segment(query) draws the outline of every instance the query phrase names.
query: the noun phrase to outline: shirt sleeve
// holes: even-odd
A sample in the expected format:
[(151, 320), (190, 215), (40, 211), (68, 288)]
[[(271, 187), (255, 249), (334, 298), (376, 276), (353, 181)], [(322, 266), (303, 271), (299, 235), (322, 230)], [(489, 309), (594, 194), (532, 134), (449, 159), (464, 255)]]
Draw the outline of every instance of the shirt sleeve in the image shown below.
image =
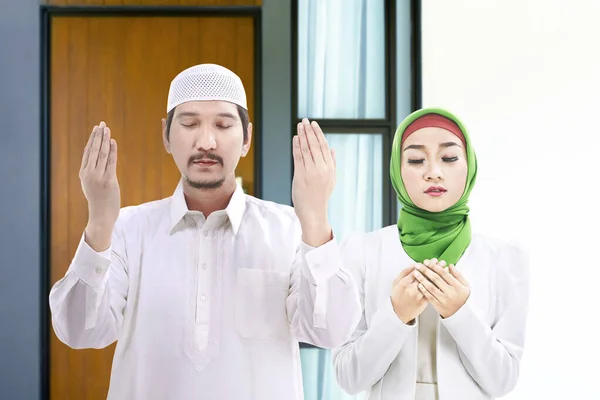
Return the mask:
[(287, 302), (287, 309), (292, 331), (299, 341), (311, 344), (324, 348), (330, 348), (338, 346), (349, 338), (360, 318), (360, 307), (356, 282), (350, 272), (344, 268), (336, 238), (321, 246), (314, 248), (301, 241), (292, 267), (290, 291)]
[(416, 325), (407, 325), (402, 322), (393, 309), (391, 298), (382, 304), (371, 319), (370, 324), (367, 324), (365, 312), (365, 282), (366, 278), (365, 247), (364, 235), (348, 237), (341, 247), (345, 264), (353, 274), (358, 285), (362, 315), (359, 323), (351, 338), (340, 347), (333, 350), (332, 355), (337, 382), (348, 394), (357, 394), (369, 389), (382, 378), (400, 351), (410, 333), (416, 329)]
[(74, 257), (64, 277), (55, 283), (50, 291), (49, 300), (53, 328), (59, 340), (74, 349), (91, 348), (104, 348), (116, 341), (123, 321), (123, 312), (127, 299), (128, 284), (127, 265), (125, 255), (125, 242), (117, 224), (113, 234), (110, 248), (102, 252), (96, 252), (85, 242), (85, 232), (80, 241)]
[(511, 245), (498, 254), (497, 291), (496, 320), (490, 326), (478, 315), (472, 304), (471, 297), (454, 315), (441, 321), (457, 344), (462, 363), (474, 380), (491, 396), (502, 397), (514, 389), (517, 383), (519, 375), (520, 363), (524, 348), (526, 324), (530, 291), (529, 268), (528, 257), (520, 246)]

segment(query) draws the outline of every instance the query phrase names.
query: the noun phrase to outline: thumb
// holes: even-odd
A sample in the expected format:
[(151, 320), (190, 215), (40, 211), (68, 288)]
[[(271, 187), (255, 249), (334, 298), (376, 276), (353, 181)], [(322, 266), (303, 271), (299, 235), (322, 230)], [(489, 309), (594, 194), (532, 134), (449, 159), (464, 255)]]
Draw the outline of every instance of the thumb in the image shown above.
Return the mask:
[(416, 266), (412, 265), (407, 268), (403, 269), (398, 275), (393, 282), (394, 287), (400, 280), (401, 280), (409, 275), (414, 271), (415, 267)]

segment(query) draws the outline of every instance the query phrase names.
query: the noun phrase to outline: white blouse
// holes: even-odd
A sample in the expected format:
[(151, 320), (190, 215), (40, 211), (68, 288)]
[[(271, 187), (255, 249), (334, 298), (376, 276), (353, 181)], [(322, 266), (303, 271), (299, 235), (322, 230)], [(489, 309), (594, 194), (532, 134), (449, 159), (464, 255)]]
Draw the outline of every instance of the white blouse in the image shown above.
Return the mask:
[(417, 375), (415, 400), (438, 400), (437, 389), (436, 352), (437, 325), (438, 315), (432, 304), (428, 304), (424, 311), (417, 319), (418, 342), (417, 357)]
[[(471, 293), (465, 304), (451, 317), (443, 319), (433, 313), (431, 308), (413, 325), (404, 324), (394, 312), (390, 298), (392, 283), (400, 271), (414, 263), (403, 249), (399, 240), (397, 227), (393, 225), (370, 233), (348, 237), (339, 248), (345, 266), (353, 273), (358, 284), (363, 313), (360, 323), (349, 341), (332, 353), (337, 382), (350, 395), (367, 391), (369, 400), (414, 400), (417, 392), (428, 400), (434, 398), (436, 386), (439, 398), (446, 400), (486, 400), (504, 396), (515, 388), (519, 376), (519, 367), (524, 347), (530, 288), (528, 259), (519, 245), (475, 234), (465, 253), (456, 266), (470, 285)], [(432, 382), (438, 385), (417, 385), (417, 381)]]

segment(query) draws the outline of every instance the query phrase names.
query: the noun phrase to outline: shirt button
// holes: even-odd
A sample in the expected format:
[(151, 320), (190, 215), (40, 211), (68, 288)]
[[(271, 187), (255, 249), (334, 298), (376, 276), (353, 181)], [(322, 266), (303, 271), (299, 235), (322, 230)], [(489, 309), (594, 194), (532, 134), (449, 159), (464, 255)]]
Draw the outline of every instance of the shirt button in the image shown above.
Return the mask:
[(202, 301), (205, 301), (206, 300), (206, 296), (204, 295), (202, 295), (201, 298)]
[(99, 267), (97, 267), (96, 266), (95, 271), (97, 274), (101, 274), (102, 273), (102, 269)]
[(203, 270), (207, 269), (207, 264), (205, 263), (203, 264), (202, 265), (202, 269), (205, 269)]
[(204, 231), (203, 235), (205, 236), (203, 237), (208, 237), (209, 236), (209, 232), (208, 231)]

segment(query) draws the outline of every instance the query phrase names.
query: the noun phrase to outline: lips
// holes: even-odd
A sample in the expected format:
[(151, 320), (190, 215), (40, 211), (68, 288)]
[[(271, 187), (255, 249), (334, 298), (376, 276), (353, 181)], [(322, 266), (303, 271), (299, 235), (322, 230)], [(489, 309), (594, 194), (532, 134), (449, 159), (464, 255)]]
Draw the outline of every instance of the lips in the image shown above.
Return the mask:
[(444, 188), (440, 186), (431, 186), (433, 187), (429, 187), (425, 192), (425, 193), (430, 194), (442, 194), (448, 191)]
[(197, 160), (193, 162), (194, 164), (206, 166), (217, 164), (217, 162), (212, 160)]
[(191, 156), (188, 163), (189, 166), (194, 165), (205, 167), (209, 167), (218, 164), (223, 165), (223, 161), (221, 157), (215, 154), (206, 152), (201, 152)]

